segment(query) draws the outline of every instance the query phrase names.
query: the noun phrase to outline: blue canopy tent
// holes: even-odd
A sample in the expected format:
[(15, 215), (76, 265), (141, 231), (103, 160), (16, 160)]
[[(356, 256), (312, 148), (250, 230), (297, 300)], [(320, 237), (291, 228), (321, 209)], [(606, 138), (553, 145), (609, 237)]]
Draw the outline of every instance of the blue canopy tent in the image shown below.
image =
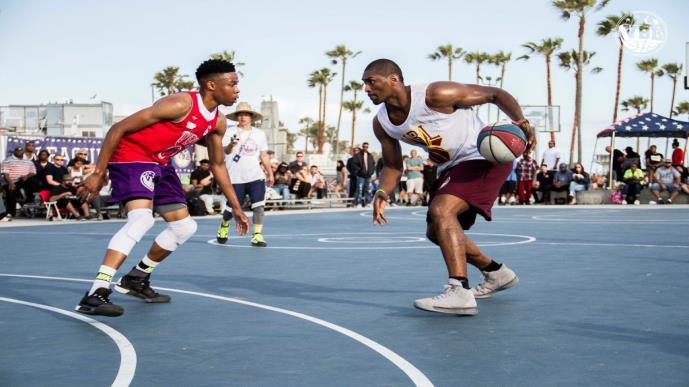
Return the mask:
[[(666, 145), (666, 154), (668, 149), (669, 138), (681, 138), (685, 139), (685, 143), (684, 150), (686, 155), (687, 145), (687, 140), (689, 137), (689, 122), (675, 120), (656, 113), (644, 113), (615, 122), (611, 127), (605, 129), (598, 133), (596, 141), (596, 146), (598, 138), (607, 137), (611, 137), (611, 149), (615, 149), (615, 137), (644, 137), (667, 138)], [(609, 181), (612, 188), (612, 153), (610, 158)]]

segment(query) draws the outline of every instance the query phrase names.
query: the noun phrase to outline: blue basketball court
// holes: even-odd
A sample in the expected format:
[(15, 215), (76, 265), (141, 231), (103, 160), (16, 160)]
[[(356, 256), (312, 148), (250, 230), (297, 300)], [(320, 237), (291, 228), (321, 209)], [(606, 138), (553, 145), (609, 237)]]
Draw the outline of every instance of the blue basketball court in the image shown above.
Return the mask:
[[(250, 248), (248, 238), (232, 237), (225, 246), (214, 243), (218, 218), (199, 218), (199, 233), (153, 272), (153, 287), (173, 298), (170, 304), (150, 304), (115, 293), (110, 297), (127, 310), (121, 318), (87, 317), (72, 310), (92, 281), (109, 238), (121, 227), (121, 222), (71, 222), (0, 228), (0, 386), (126, 386), (396, 386), (415, 385), (460, 386), (689, 386), (689, 300), (686, 286), (689, 270), (689, 206), (656, 207), (532, 208), (495, 208), (493, 223), (481, 221), (468, 233), (497, 261), (507, 263), (521, 278), (518, 286), (479, 302), (479, 314), (469, 318), (415, 310), (413, 300), (438, 294), (447, 277), (439, 250), (424, 238), (425, 208), (389, 209), (390, 225), (372, 227), (369, 209), (314, 213), (279, 213), (267, 217), (265, 231), (268, 248)], [(116, 278), (135, 264), (164, 224), (160, 221), (136, 249)], [(481, 281), (479, 272), (470, 268), (471, 286)]]

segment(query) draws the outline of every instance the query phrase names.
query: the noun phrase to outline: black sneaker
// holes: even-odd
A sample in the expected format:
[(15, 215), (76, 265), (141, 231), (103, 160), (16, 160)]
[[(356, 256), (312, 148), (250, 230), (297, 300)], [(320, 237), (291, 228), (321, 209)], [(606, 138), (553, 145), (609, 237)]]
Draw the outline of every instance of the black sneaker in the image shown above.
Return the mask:
[(91, 296), (87, 292), (80, 302), (75, 308), (76, 311), (84, 314), (93, 315), (101, 315), (111, 317), (116, 317), (121, 315), (124, 313), (124, 309), (120, 306), (111, 303), (109, 296), (112, 292), (112, 290), (105, 288), (98, 288)]
[(165, 303), (170, 302), (170, 297), (167, 295), (163, 295), (156, 292), (150, 287), (150, 274), (143, 277), (137, 277), (128, 275), (124, 275), (114, 287), (114, 290), (120, 293), (144, 299), (147, 303)]

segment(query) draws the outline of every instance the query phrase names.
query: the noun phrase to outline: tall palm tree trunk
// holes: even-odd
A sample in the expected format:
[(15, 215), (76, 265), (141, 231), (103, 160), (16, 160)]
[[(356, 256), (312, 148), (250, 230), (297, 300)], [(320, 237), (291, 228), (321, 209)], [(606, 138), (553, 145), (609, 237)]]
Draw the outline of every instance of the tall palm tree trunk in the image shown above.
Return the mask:
[(319, 125), (318, 138), (318, 149), (317, 153), (322, 155), (323, 151), (323, 147), (325, 139), (325, 125), (326, 107), (327, 87), (323, 87), (323, 96), (322, 101), (323, 99), (322, 116), (321, 114), (322, 120)]
[(451, 81), (452, 81), (452, 59), (451, 55), (449, 56), (448, 57), (448, 80)]
[(615, 97), (613, 119), (613, 123), (617, 121), (619, 103), (619, 99), (621, 90), (621, 77), (623, 58), (623, 45), (620, 39), (619, 51), (618, 55), (617, 74), (616, 92)]
[[(576, 86), (575, 105), (575, 130), (573, 127), (573, 135), (576, 135), (577, 143), (577, 153), (578, 161), (581, 161), (582, 157), (581, 140), (581, 134), (582, 130), (581, 126), (582, 108), (583, 75), (583, 55), (584, 57), (583, 45), (585, 21), (585, 16), (581, 14), (579, 21), (578, 37), (579, 41), (577, 59)], [(573, 154), (574, 142), (573, 140), (570, 149), (570, 165), (573, 164)]]
[[(547, 102), (549, 109), (552, 104), (552, 90), (551, 67), (551, 58), (548, 54), (546, 57), (546, 63), (547, 85)], [(550, 141), (553, 142), (555, 141), (555, 133), (552, 129), (553, 129), (554, 123), (552, 115), (552, 111), (549, 111), (550, 129), (551, 129), (550, 133)]]
[(675, 100), (675, 96), (677, 79), (676, 76), (673, 80), (672, 94), (670, 111), (669, 118), (672, 118), (673, 114), (673, 109)]
[[(504, 62), (501, 66), (500, 86), (501, 90), (503, 87), (504, 82), (505, 66), (506, 66)], [(500, 108), (497, 108), (497, 114), (496, 121), (499, 121), (500, 119), (500, 115), (501, 111)]]
[(357, 109), (356, 110), (357, 98), (357, 92), (358, 91), (354, 90), (353, 103), (354, 108), (352, 111), (352, 119), (351, 136), (350, 151), (354, 148), (355, 138), (356, 119), (356, 115)]
[(654, 107), (654, 86), (655, 72), (652, 72), (651, 75), (651, 87), (650, 106), (650, 112), (653, 113)]
[(341, 121), (342, 117), (344, 98), (345, 78), (346, 58), (342, 58), (342, 63), (341, 89), (340, 98), (340, 104), (337, 123), (336, 130), (336, 134), (335, 149), (333, 149), (335, 156), (338, 152), (339, 137)]

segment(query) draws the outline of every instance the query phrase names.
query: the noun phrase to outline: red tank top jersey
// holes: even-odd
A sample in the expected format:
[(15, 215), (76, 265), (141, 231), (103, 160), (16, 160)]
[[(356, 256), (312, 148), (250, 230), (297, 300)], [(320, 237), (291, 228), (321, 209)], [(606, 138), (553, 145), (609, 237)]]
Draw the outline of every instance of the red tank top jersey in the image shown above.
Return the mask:
[(121, 138), (120, 142), (109, 162), (153, 162), (166, 165), (170, 159), (190, 145), (194, 144), (216, 127), (218, 116), (217, 108), (210, 112), (203, 105), (201, 95), (197, 92), (187, 92), (192, 98), (193, 103), (189, 114), (181, 122), (160, 121), (133, 133), (127, 134)]

